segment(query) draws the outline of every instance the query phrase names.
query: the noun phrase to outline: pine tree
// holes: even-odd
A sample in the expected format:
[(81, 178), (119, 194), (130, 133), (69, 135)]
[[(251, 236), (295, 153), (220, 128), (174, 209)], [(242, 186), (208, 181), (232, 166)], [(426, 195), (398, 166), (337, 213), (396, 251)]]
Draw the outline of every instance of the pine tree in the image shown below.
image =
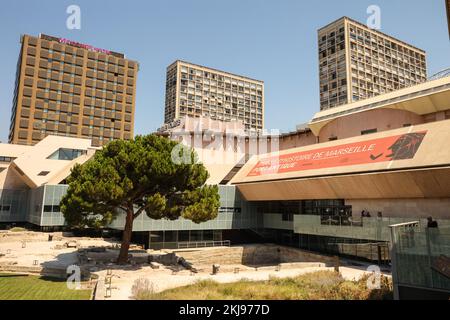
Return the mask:
[(199, 163), (195, 151), (166, 138), (155, 135), (146, 136), (137, 136), (134, 140), (128, 141), (119, 140), (111, 142), (96, 153), (92, 159), (82, 165), (75, 165), (68, 179), (69, 187), (61, 202), (61, 208), (68, 226), (79, 228), (101, 228), (107, 226), (120, 214), (126, 215), (121, 248), (117, 263), (123, 264), (127, 262), (134, 220), (142, 214), (146, 214), (149, 218), (175, 220), (181, 217), (199, 223), (213, 219), (217, 217), (219, 205), (219, 198), (217, 186), (204, 185), (209, 175), (203, 164)]

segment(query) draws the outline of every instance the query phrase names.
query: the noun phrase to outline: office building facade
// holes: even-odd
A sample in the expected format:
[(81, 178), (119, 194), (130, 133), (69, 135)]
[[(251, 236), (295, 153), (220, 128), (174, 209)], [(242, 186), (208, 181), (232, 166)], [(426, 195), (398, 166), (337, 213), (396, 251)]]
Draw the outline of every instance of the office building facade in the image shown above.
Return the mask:
[(165, 124), (169, 124), (185, 116), (196, 117), (208, 117), (213, 120), (226, 121), (236, 120), (242, 122), (247, 130), (262, 130), (264, 126), (264, 82), (237, 75), (178, 60), (167, 68), (165, 111)]
[(426, 53), (422, 50), (378, 31), (369, 28), (365, 25), (351, 19), (344, 17), (322, 28), (318, 32), (320, 93), (320, 109), (323, 110), (369, 98), (424, 82), (427, 80)]
[(126, 59), (125, 55), (64, 39), (41, 34), (37, 37), (26, 35), (21, 36), (21, 49), (18, 62), (9, 136), (9, 142), (15, 144), (34, 145), (48, 135), (56, 135), (91, 139), (94, 146), (101, 146), (114, 139), (131, 139), (133, 135), (136, 87), (136, 82), (139, 66), (137, 62)]

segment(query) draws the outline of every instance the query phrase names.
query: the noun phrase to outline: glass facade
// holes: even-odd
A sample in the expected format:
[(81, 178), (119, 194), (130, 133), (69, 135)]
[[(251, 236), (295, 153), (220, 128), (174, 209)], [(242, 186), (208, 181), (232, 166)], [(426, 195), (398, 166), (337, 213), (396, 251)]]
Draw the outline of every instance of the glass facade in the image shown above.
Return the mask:
[(450, 223), (444, 223), (439, 220), (439, 228), (413, 228), (397, 227), (392, 229), (393, 255), (392, 260), (394, 285), (402, 287), (427, 288), (441, 290), (450, 294), (450, 279), (441, 272), (443, 264), (447, 264), (446, 268), (448, 269), (448, 257), (450, 257)]
[(390, 235), (389, 226), (395, 224), (409, 222), (412, 220), (419, 220), (421, 224), (424, 227), (427, 223), (425, 219), (416, 219), (411, 217), (407, 218), (386, 218), (371, 217), (357, 218), (352, 225), (344, 224), (324, 223), (321, 216), (317, 215), (298, 215), (294, 217), (294, 232), (301, 234), (307, 234), (319, 236), (339, 237), (353, 239), (362, 239), (374, 241), (390, 241)]
[(294, 234), (294, 246), (311, 251), (315, 251), (333, 255), (345, 256), (353, 258), (357, 257), (367, 261), (375, 262), (379, 265), (387, 264), (390, 259), (390, 255), (388, 242), (362, 239), (354, 239), (350, 238), (327, 236), (321, 236), (306, 234)]
[(65, 225), (63, 214), (60, 211), (60, 202), (62, 198), (67, 191), (68, 185), (46, 185), (30, 190), (0, 190), (0, 222), (7, 223), (9, 222), (22, 223), (28, 222), (43, 227), (56, 227)]
[(34, 189), (30, 190), (29, 201), (29, 205), (30, 207), (28, 211), (27, 220), (29, 222), (36, 225), (40, 225), (41, 223), (42, 213), (43, 203), (43, 199), (45, 187), (41, 185), (41, 187)]
[[(144, 214), (137, 218), (134, 223), (134, 231), (138, 232), (147, 231), (168, 231), (191, 230), (195, 231), (212, 230), (241, 229), (247, 229), (258, 228), (263, 225), (263, 217), (258, 215), (256, 205), (245, 201), (235, 186), (219, 186), (220, 202), (221, 206), (217, 218), (207, 222), (196, 224), (189, 220), (181, 218), (175, 221), (165, 220), (154, 220), (149, 218)], [(0, 222), (27, 222), (44, 227), (56, 227), (65, 225), (64, 218), (60, 208), (60, 201), (67, 191), (69, 185), (46, 185), (30, 190), (0, 190)], [(120, 215), (109, 227), (113, 229), (121, 230), (124, 225), (124, 215)], [(195, 238), (194, 232), (191, 236)]]
[(60, 202), (63, 197), (67, 191), (68, 187), (67, 185), (48, 185), (44, 186), (42, 211), (41, 226), (62, 226), (65, 224), (64, 217), (60, 209)]
[[(219, 213), (217, 218), (204, 223), (196, 224), (192, 221), (181, 218), (173, 221), (167, 220), (156, 220), (148, 218), (144, 213), (135, 220), (133, 230), (138, 232), (141, 231), (168, 231), (191, 230), (214, 230), (237, 229), (249, 229), (258, 227), (258, 224), (263, 224), (262, 219), (258, 214), (255, 205), (244, 200), (242, 196), (235, 186), (229, 186), (219, 185), (220, 205)], [(117, 219), (109, 226), (112, 228), (122, 230), (124, 225), (124, 215), (119, 215)]]
[(27, 204), (28, 190), (14, 190), (0, 189), (0, 222), (21, 222), (26, 220), (27, 208)]
[(222, 241), (222, 230), (184, 230), (180, 231), (151, 231), (149, 234), (149, 248), (157, 250), (162, 249), (177, 249), (181, 244), (185, 244), (189, 243), (194, 246), (197, 244), (201, 246), (203, 245), (207, 246), (209, 242), (209, 244), (218, 243)]
[(49, 155), (48, 159), (57, 160), (73, 160), (83, 155), (87, 154), (87, 150), (70, 149), (64, 148), (60, 148), (54, 153), (50, 156)]

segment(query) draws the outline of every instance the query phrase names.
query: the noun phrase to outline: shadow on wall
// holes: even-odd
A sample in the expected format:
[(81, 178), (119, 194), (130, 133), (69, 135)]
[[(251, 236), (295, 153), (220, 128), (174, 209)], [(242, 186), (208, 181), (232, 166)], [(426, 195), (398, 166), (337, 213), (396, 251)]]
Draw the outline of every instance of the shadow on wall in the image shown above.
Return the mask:
[(177, 255), (181, 256), (195, 266), (209, 266), (214, 264), (225, 265), (242, 265), (251, 267), (264, 266), (275, 266), (281, 263), (312, 262), (315, 263), (324, 263), (328, 266), (334, 265), (334, 257), (313, 253), (299, 249), (280, 246), (273, 244), (251, 244), (249, 245), (227, 247), (219, 247), (204, 249), (196, 249), (176, 251)]

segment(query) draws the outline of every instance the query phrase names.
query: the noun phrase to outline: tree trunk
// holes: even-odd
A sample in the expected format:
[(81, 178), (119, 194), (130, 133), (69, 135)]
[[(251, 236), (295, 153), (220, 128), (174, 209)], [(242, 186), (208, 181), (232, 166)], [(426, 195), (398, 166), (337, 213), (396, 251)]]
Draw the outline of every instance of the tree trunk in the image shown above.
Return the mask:
[(134, 213), (133, 209), (129, 209), (127, 212), (125, 227), (124, 227), (122, 240), (121, 247), (119, 255), (117, 262), (119, 264), (126, 264), (128, 261), (128, 255), (131, 239), (132, 234), (134, 217)]

